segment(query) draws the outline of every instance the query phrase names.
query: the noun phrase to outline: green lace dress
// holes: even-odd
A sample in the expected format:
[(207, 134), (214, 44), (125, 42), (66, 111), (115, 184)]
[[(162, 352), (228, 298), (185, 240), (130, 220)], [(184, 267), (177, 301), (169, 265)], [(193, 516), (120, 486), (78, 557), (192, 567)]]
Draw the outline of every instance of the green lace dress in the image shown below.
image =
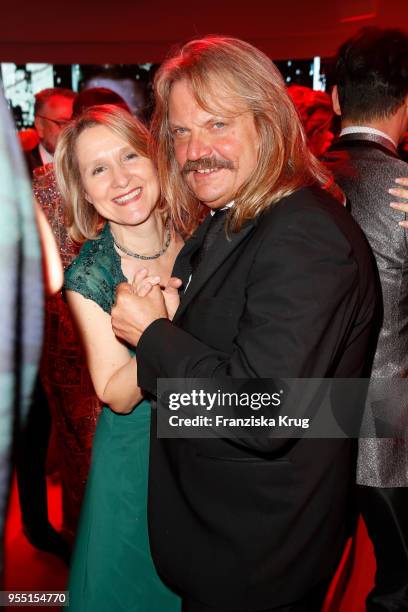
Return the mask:
[[(148, 537), (147, 514), (148, 461), (149, 453), (150, 403), (142, 400), (129, 415), (119, 415), (104, 407), (98, 421), (93, 445), (92, 460), (72, 563), (68, 586), (70, 595), (69, 610), (73, 612), (179, 612), (181, 605), (180, 599), (167, 588), (158, 577), (151, 558)], [(107, 223), (99, 239), (86, 242), (80, 253), (65, 273), (65, 288), (74, 291), (95, 302), (110, 315), (116, 286), (126, 280), (121, 270), (120, 259), (114, 248), (109, 227)]]

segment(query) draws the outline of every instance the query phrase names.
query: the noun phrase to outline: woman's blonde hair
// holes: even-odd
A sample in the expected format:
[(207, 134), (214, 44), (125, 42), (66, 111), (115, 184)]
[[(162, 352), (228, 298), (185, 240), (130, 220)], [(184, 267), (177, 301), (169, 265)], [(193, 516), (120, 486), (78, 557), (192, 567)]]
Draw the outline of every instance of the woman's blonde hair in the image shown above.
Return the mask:
[(267, 207), (302, 187), (316, 183), (330, 189), (333, 183), (330, 173), (309, 151), (301, 123), (278, 69), (264, 53), (244, 41), (228, 37), (211, 36), (198, 40), (191, 41), (182, 48), (179, 53), (165, 62), (156, 74), (155, 83), (156, 107), (152, 123), (152, 132), (157, 145), (156, 159), (162, 191), (177, 224), (187, 236), (197, 224), (200, 210), (197, 200), (188, 188), (175, 159), (172, 136), (169, 126), (169, 98), (173, 82), (184, 80), (188, 83), (199, 105), (210, 113), (252, 111), (260, 142), (257, 166), (235, 196), (229, 224), (232, 231), (239, 231), (244, 221), (254, 217)]
[[(143, 124), (126, 111), (113, 105), (103, 105), (89, 108), (65, 127), (59, 138), (54, 157), (54, 169), (58, 186), (66, 206), (66, 223), (71, 237), (74, 241), (79, 242), (97, 237), (105, 222), (100, 216), (92, 204), (86, 200), (75, 149), (78, 137), (84, 130), (100, 125), (105, 126), (129, 144), (140, 156), (151, 158), (151, 137), (149, 132)], [(159, 204), (161, 210), (165, 209), (162, 200)]]

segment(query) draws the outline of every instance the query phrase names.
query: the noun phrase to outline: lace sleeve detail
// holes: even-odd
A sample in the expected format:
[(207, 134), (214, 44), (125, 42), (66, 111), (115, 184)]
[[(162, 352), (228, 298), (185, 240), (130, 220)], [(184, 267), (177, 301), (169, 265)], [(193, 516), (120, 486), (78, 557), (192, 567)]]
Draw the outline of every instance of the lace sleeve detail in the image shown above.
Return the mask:
[(110, 231), (105, 229), (98, 239), (88, 241), (83, 246), (78, 256), (65, 271), (64, 290), (71, 290), (79, 293), (84, 297), (93, 301), (101, 307), (109, 315), (114, 302), (116, 285), (126, 280), (120, 268), (120, 261), (111, 243)]

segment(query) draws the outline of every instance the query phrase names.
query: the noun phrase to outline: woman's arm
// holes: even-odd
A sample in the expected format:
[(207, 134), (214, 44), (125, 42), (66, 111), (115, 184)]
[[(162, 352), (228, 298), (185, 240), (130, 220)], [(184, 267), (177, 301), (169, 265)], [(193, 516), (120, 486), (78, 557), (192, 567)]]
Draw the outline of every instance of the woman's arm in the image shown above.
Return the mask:
[(41, 247), (43, 268), (44, 284), (46, 296), (50, 296), (59, 292), (63, 284), (64, 274), (58, 247), (55, 240), (53, 233), (45, 215), (37, 201), (34, 198), (34, 207), (36, 220), (39, 233)]
[(85, 349), (89, 371), (98, 397), (115, 412), (122, 413), (128, 413), (143, 397), (141, 389), (137, 385), (137, 371), (136, 358), (130, 356), (127, 347), (115, 337), (111, 325), (111, 317), (94, 302), (73, 291), (67, 290), (66, 294), (68, 303)]

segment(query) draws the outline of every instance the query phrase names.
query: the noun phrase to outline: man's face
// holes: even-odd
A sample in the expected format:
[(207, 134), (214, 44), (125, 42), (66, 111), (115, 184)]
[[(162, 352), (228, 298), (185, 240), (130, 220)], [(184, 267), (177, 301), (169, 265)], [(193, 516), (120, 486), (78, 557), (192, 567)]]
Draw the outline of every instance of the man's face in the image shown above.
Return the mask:
[(62, 96), (56, 95), (49, 99), (35, 119), (35, 126), (39, 135), (40, 141), (46, 150), (52, 155), (54, 154), (58, 138), (61, 131), (64, 126), (71, 118), (72, 114), (73, 100)]
[[(226, 113), (225, 109), (215, 113), (208, 112), (199, 106), (187, 81), (181, 80), (172, 85), (169, 101), (169, 122), (174, 144), (175, 157), (188, 185), (198, 199), (212, 209), (221, 208), (234, 199), (238, 190), (251, 175), (257, 164), (259, 139), (252, 112), (239, 109), (233, 106)], [(214, 109), (218, 102), (214, 99)]]

